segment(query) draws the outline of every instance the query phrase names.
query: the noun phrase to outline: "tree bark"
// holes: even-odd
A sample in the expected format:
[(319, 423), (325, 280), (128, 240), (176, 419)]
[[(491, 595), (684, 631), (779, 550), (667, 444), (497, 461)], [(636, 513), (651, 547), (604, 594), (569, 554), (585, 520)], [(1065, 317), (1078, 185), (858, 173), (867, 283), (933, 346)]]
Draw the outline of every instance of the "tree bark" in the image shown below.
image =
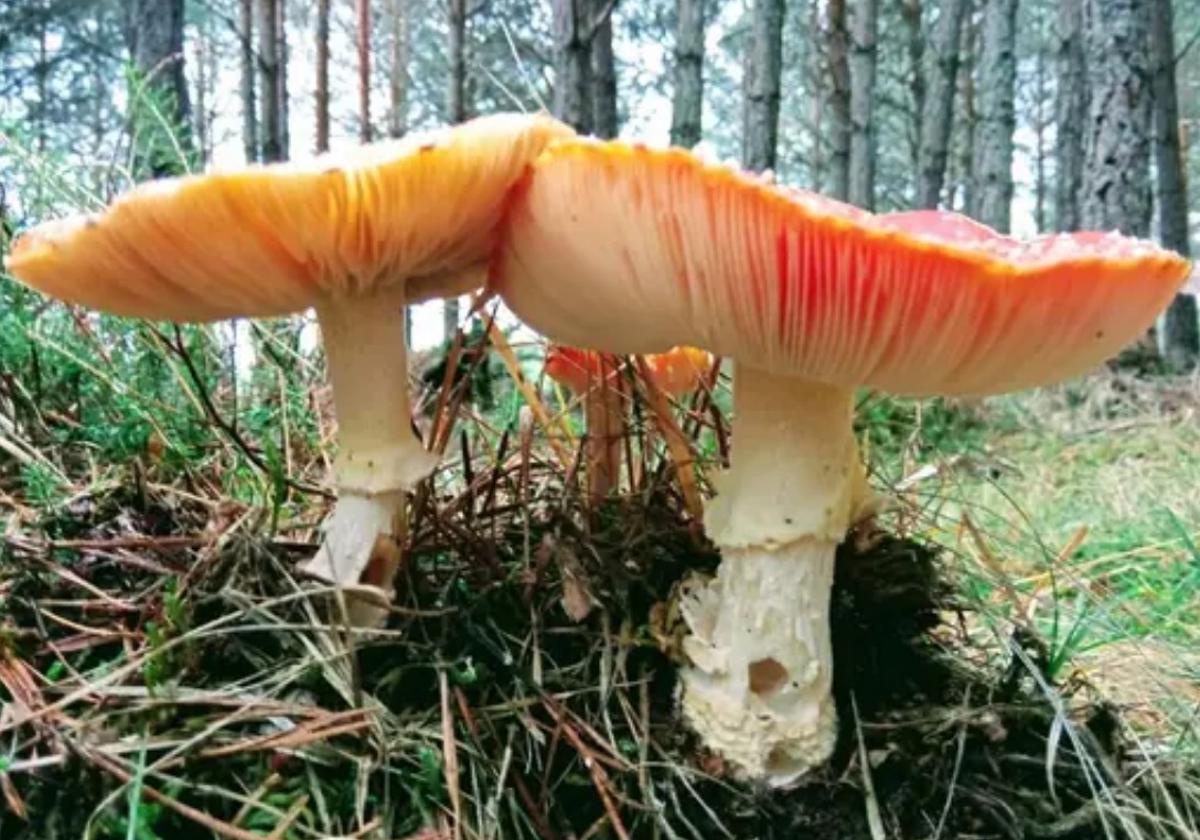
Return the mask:
[(1059, 0), (1058, 12), (1056, 61), (1057, 69), (1057, 86), (1055, 102), (1056, 139), (1055, 144), (1055, 226), (1058, 231), (1074, 231), (1080, 228), (1080, 196), (1082, 188), (1084, 155), (1083, 132), (1088, 110), (1087, 87), (1087, 72), (1083, 36), (1083, 0)]
[(900, 0), (899, 10), (906, 32), (907, 71), (909, 78), (908, 92), (910, 109), (908, 138), (910, 147), (910, 158), (914, 171), (919, 171), (920, 159), (920, 123), (924, 110), (926, 91), (926, 80), (924, 70), (924, 56), (926, 48), (926, 39), (923, 27), (923, 13), (922, 0)]
[(590, 0), (553, 0), (553, 25), (555, 49), (555, 75), (554, 112), (558, 118), (582, 134), (591, 134), (592, 127), (590, 34), (588, 25), (589, 11), (592, 7)]
[(465, 50), (466, 28), (466, 0), (447, 0), (448, 48), (449, 73), (447, 93), (447, 119), (450, 124), (458, 124), (467, 119), (466, 96), (466, 65)]
[(978, 114), (973, 163), (974, 181), (977, 192), (976, 218), (1004, 234), (1009, 232), (1011, 223), (1013, 140), (1015, 125), (1014, 97), (1015, 93), (1016, 61), (1015, 49), (1017, 0), (985, 0), (979, 75)]
[(389, 128), (389, 135), (394, 138), (402, 137), (408, 130), (408, 70), (410, 51), (410, 7), (409, 0), (391, 0), (391, 66), (389, 76), (390, 93)]
[[(449, 72), (446, 104), (447, 110), (447, 119), (450, 124), (457, 124), (466, 120), (468, 115), (466, 96), (466, 62), (465, 53), (467, 6), (466, 0), (448, 0), (448, 48)], [(458, 328), (461, 316), (459, 299), (453, 295), (442, 300), (443, 314), (443, 334), (446, 341), (450, 341)]]
[(287, 20), (286, 16), (287, 0), (276, 0), (275, 8), (276, 14), (276, 33), (277, 88), (279, 119), (279, 137), (280, 159), (285, 160), (290, 159), (290, 107), (288, 85), (288, 70), (289, 62), (287, 36)]
[(786, 0), (754, 0), (752, 14), (752, 33), (746, 59), (743, 118), (743, 165), (752, 171), (774, 170), (776, 163), (778, 127), (781, 96), (782, 34)]
[(239, 0), (239, 25), (238, 34), (240, 42), (242, 121), (242, 136), (244, 153), (247, 164), (259, 160), (259, 134), (256, 94), (256, 77), (253, 22), (254, 16), (254, 0)]
[(210, 29), (210, 19), (206, 17), (199, 24), (195, 46), (195, 90), (193, 118), (198, 156), (198, 161), (202, 169), (211, 161), (211, 135), (210, 105), (211, 99), (210, 90), (215, 74), (212, 66), (211, 57), (214, 52)]
[[(1182, 151), (1177, 90), (1173, 9), (1171, 0), (1150, 0), (1151, 27), (1150, 31), (1155, 137), (1155, 159), (1157, 175), (1157, 201), (1160, 235), (1163, 245), (1190, 258), (1186, 173)], [(1180, 293), (1176, 296), (1164, 317), (1162, 339), (1165, 359), (1174, 369), (1185, 370), (1194, 367), (1200, 357), (1200, 335), (1196, 299), (1193, 295)]]
[(822, 0), (808, 0), (808, 18), (807, 47), (804, 94), (808, 104), (807, 129), (812, 141), (808, 164), (810, 189), (816, 192), (822, 192), (824, 187), (826, 152), (824, 148), (825, 128), (825, 90), (827, 86), (826, 59), (821, 41), (822, 31)]
[(261, 145), (261, 160), (268, 162), (283, 160), (283, 148), (281, 130), (279, 71), (277, 22), (278, 18), (275, 7), (280, 0), (258, 0), (258, 42), (259, 90)]
[(963, 20), (969, 5), (969, 0), (942, 0), (927, 56), (925, 97), (921, 117), (918, 173), (917, 206), (936, 210), (941, 200), (948, 160), (948, 152), (953, 123), (953, 108), (960, 62), (960, 44)]
[(1046, 211), (1047, 180), (1046, 175), (1046, 164), (1047, 152), (1046, 133), (1049, 123), (1046, 114), (1046, 105), (1048, 96), (1045, 41), (1039, 32), (1039, 41), (1034, 61), (1034, 89), (1033, 128), (1035, 137), (1034, 148), (1034, 219), (1037, 232), (1041, 233), (1047, 230)]
[(840, 200), (847, 200), (849, 192), (849, 157), (851, 126), (850, 103), (850, 77), (848, 51), (848, 36), (846, 24), (846, 0), (828, 0), (827, 12), (828, 18), (826, 38), (829, 69), (829, 117), (831, 196)]
[(676, 0), (677, 26), (674, 53), (675, 60), (671, 136), (672, 145), (687, 148), (693, 147), (700, 141), (702, 134), (703, 92), (703, 69), (705, 26), (705, 0)]
[(318, 0), (316, 27), (316, 74), (315, 97), (316, 119), (316, 149), (318, 153), (328, 151), (330, 138), (329, 107), (329, 34), (330, 0)]
[[(36, 124), (36, 148), (40, 156), (46, 152), (48, 136), (47, 126), (49, 101), (48, 86), (51, 65), (48, 59), (49, 42), (48, 23), (48, 14), (42, 14), (38, 21), (38, 54), (34, 72), (36, 81), (37, 97)], [(37, 179), (38, 185), (36, 192), (38, 206), (40, 206), (43, 193), (42, 179)], [(47, 11), (43, 4), (41, 12)], [(44, 4), (48, 0), (41, 0)]]
[(590, 43), (591, 55), (593, 121), (593, 131), (596, 136), (608, 139), (617, 137), (619, 131), (619, 118), (617, 96), (617, 80), (613, 46), (612, 14), (614, 6), (609, 4), (607, 0), (593, 0), (592, 25), (594, 29)]
[(141, 177), (158, 177), (177, 174), (189, 168), (193, 147), (189, 96), (184, 71), (183, 34), (184, 16), (184, 0), (126, 0), (126, 39), (134, 74), (130, 97), (130, 118), (134, 139), (134, 172)]
[(979, 36), (979, 18), (974, 13), (975, 4), (973, 0), (967, 24), (964, 28), (961, 49), (962, 56), (961, 89), (962, 140), (958, 155), (958, 178), (962, 191), (962, 211), (969, 215), (974, 215), (977, 202), (977, 192), (973, 179), (974, 155), (977, 121), (975, 70), (978, 60)]
[(875, 91), (878, 26), (878, 0), (854, 0), (851, 16), (851, 52), (850, 56), (851, 90), (850, 100), (851, 122), (848, 198), (851, 204), (873, 211), (875, 202), (875, 155), (876, 131), (873, 110)]
[(1148, 17), (1145, 0), (1084, 0), (1084, 30), (1088, 86), (1090, 99), (1084, 139), (1085, 157), (1081, 203), (1082, 227), (1104, 231), (1117, 230), (1128, 235), (1145, 237), (1149, 232), (1151, 219), (1150, 156), (1151, 104)]
[(356, 0), (356, 37), (358, 80), (359, 139), (363, 143), (369, 143), (372, 139), (370, 82), (371, 78), (371, 65), (370, 42), (371, 27), (370, 0)]

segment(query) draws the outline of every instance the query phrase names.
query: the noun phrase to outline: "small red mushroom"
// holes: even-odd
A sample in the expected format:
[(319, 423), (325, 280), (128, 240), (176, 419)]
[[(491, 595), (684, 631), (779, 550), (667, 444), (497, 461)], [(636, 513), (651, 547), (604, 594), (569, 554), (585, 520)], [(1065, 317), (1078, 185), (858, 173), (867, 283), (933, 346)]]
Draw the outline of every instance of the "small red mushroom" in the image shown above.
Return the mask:
[[(543, 368), (547, 376), (584, 398), (588, 440), (586, 447), (590, 500), (596, 505), (618, 484), (626, 428), (623, 385), (615, 356), (563, 345), (550, 344), (547, 348)], [(646, 355), (642, 360), (644, 373), (649, 381), (652, 403), (661, 394), (677, 397), (695, 390), (713, 360), (710, 353), (694, 348), (678, 346), (663, 353)], [(690, 453), (685, 461), (679, 461), (682, 455), (691, 451), (676, 427), (666, 425), (670, 415), (663, 403), (654, 407), (673, 457), (681, 469), (691, 462)], [(695, 516), (699, 516), (699, 498), (694, 481), (683, 480), (684, 491)]]

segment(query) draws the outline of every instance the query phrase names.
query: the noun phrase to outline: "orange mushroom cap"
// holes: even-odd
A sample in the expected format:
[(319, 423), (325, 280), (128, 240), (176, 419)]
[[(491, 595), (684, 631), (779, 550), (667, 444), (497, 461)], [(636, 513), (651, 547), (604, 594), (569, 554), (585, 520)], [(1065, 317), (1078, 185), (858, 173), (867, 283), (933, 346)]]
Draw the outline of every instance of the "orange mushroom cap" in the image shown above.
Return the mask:
[(284, 314), (306, 308), (323, 297), (363, 295), (405, 283), (410, 300), (464, 291), (480, 283), (506, 192), (532, 159), (553, 140), (572, 134), (564, 124), (542, 116), (499, 115), (477, 119), (456, 127), (322, 156), (308, 162), (275, 164), (146, 183), (129, 191), (101, 213), (53, 221), (31, 229), (17, 240), (5, 264), (8, 271), (24, 283), (63, 300), (122, 315), (189, 321)]
[[(662, 354), (650, 354), (645, 357), (646, 365), (657, 386), (669, 395), (678, 396), (694, 390), (712, 362), (712, 356), (705, 351), (689, 347), (675, 347)], [(576, 393), (582, 393), (599, 382), (602, 372), (601, 355), (595, 351), (554, 344), (550, 344), (546, 350), (544, 369), (547, 375)]]
[(1149, 242), (1105, 233), (1057, 234), (1020, 242), (953, 213), (924, 211), (877, 216), (811, 193), (780, 187), (728, 168), (707, 164), (683, 150), (654, 150), (622, 143), (572, 139), (547, 148), (511, 195), (489, 281), (518, 316), (551, 339), (623, 354), (656, 352), (679, 344), (703, 347), (752, 367), (838, 386), (869, 385), (907, 394), (984, 394), (1032, 386), (1081, 374), (1140, 335), (1169, 302), (1189, 271), (1186, 260)]
[(646, 355), (645, 359), (646, 365), (657, 386), (668, 395), (679, 396), (689, 393), (697, 388), (702, 377), (712, 365), (712, 354), (694, 347), (678, 346), (663, 353)]

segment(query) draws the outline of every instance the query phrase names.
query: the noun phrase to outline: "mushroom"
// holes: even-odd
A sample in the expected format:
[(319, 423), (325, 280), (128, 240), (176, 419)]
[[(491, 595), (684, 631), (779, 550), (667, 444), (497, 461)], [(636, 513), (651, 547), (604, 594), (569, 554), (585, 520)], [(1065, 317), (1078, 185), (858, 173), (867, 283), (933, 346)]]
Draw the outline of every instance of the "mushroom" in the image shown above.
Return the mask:
[(702, 378), (713, 364), (712, 354), (698, 348), (683, 346), (676, 346), (663, 353), (645, 355), (643, 359), (651, 382), (662, 392), (673, 397), (680, 397), (695, 391), (699, 386)]
[[(410, 412), (403, 310), (406, 303), (464, 292), (481, 284), (504, 197), (532, 159), (552, 141), (572, 133), (564, 124), (542, 116), (496, 115), (446, 129), (319, 157), (307, 163), (286, 163), (146, 183), (131, 190), (101, 213), (45, 223), (19, 237), (6, 261), (6, 269), (19, 280), (56, 298), (119, 315), (196, 322), (243, 316), (278, 316), (314, 307), (323, 337), (338, 423), (339, 450), (334, 466), (339, 497), (309, 570), (339, 584), (367, 584), (356, 591), (385, 606), (403, 537), (403, 494), (431, 472), (437, 459), (414, 436)], [(379, 619), (379, 610), (357, 599), (351, 604), (355, 624)]]
[[(551, 344), (545, 353), (544, 370), (548, 376), (584, 398), (587, 445), (589, 497), (593, 505), (598, 504), (618, 482), (626, 423), (616, 359), (612, 355), (563, 345)], [(662, 353), (648, 355), (641, 360), (650, 398), (664, 437), (679, 469), (683, 470), (691, 462), (690, 448), (679, 429), (672, 423), (664, 396), (679, 397), (696, 389), (703, 374), (712, 363), (712, 356), (705, 351), (689, 347), (674, 347)], [(694, 481), (684, 481), (684, 490), (694, 514), (700, 516), (699, 498)]]
[(583, 399), (586, 437), (584, 446), (589, 502), (593, 507), (600, 504), (619, 482), (625, 424), (616, 360), (608, 355), (566, 346), (550, 345), (546, 351), (543, 369), (546, 375)]
[(575, 139), (556, 144), (541, 155), (510, 199), (489, 283), (519, 317), (551, 339), (620, 354), (650, 353), (684, 343), (734, 359), (733, 458), (705, 514), (705, 528), (724, 556), (715, 579), (687, 596), (682, 606), (692, 634), (684, 644), (690, 663), (682, 675), (682, 715), (737, 774), (783, 787), (828, 758), (837, 739), (828, 615), (835, 548), (844, 537), (867, 490), (852, 428), (855, 387), (868, 386), (906, 395), (984, 395), (1045, 384), (1083, 373), (1144, 332), (1188, 274), (1185, 260), (1148, 242), (1106, 233), (1061, 234), (1019, 242), (953, 213), (928, 211), (877, 216), (814, 194), (781, 187), (675, 150)]

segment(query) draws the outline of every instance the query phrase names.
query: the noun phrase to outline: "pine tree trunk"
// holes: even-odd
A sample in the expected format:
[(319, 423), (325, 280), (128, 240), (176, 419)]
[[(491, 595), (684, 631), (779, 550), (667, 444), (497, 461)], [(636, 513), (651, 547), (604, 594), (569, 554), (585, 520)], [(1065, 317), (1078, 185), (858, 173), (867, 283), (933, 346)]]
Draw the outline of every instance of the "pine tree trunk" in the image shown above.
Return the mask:
[(743, 124), (743, 139), (742, 160), (745, 167), (753, 171), (774, 170), (776, 163), (777, 141), (781, 95), (782, 35), (785, 7), (785, 0), (754, 0), (752, 14), (752, 34), (746, 57)]
[(256, 77), (253, 22), (254, 16), (254, 0), (239, 0), (239, 22), (238, 35), (240, 43), (242, 122), (242, 137), (244, 153), (247, 164), (259, 160), (259, 130), (256, 97)]
[(279, 144), (281, 160), (288, 160), (290, 156), (290, 107), (288, 87), (288, 54), (286, 9), (288, 0), (276, 0), (276, 34), (277, 88), (279, 119)]
[(1035, 136), (1034, 151), (1034, 221), (1037, 232), (1041, 233), (1047, 231), (1046, 208), (1047, 185), (1046, 172), (1046, 133), (1048, 122), (1046, 116), (1048, 93), (1048, 85), (1044, 39), (1040, 39), (1035, 57), (1034, 80), (1034, 103), (1033, 128)]
[[(1085, 230), (1116, 231), (1132, 236), (1147, 237), (1150, 231), (1152, 213), (1150, 171), (1152, 120), (1151, 69), (1149, 35), (1150, 15), (1146, 0), (1084, 0), (1083, 26), (1088, 95), (1088, 110), (1084, 128), (1084, 159), (1080, 200), (1080, 224)], [(1157, 355), (1156, 329), (1152, 327), (1132, 352), (1134, 360)]]
[[(49, 46), (49, 38), (46, 9), (43, 4), (41, 11), (44, 13), (38, 17), (38, 54), (34, 72), (36, 81), (37, 97), (36, 124), (36, 148), (40, 156), (46, 152), (48, 133), (47, 129), (49, 102), (48, 86), (50, 67), (48, 54)], [(40, 207), (42, 194), (42, 179), (38, 178), (37, 198), (37, 203)]]
[(158, 177), (180, 173), (189, 168), (194, 147), (192, 135), (189, 94), (185, 77), (183, 44), (184, 0), (127, 0), (126, 38), (133, 70), (130, 94), (130, 122), (134, 137), (134, 172), (140, 177)]
[(447, 5), (448, 49), (449, 73), (447, 93), (447, 119), (450, 124), (459, 124), (467, 119), (466, 97), (466, 65), (465, 50), (466, 28), (466, 0), (448, 0)]
[(823, 192), (825, 175), (826, 155), (824, 147), (825, 133), (825, 92), (827, 84), (826, 61), (821, 39), (823, 30), (821, 18), (822, 0), (808, 0), (808, 19), (807, 46), (804, 94), (808, 104), (807, 129), (812, 140), (808, 163), (810, 189), (816, 192)]
[(330, 0), (318, 0), (316, 27), (316, 74), (315, 97), (316, 119), (316, 152), (328, 152), (330, 139), (329, 106), (329, 32)]
[(671, 144), (690, 149), (700, 141), (702, 134), (704, 39), (705, 33), (705, 0), (676, 0), (677, 25), (674, 55), (675, 62), (671, 135)]
[(974, 15), (974, 2), (963, 33), (961, 51), (963, 72), (960, 73), (962, 80), (961, 96), (962, 136), (958, 157), (959, 182), (962, 190), (962, 211), (969, 215), (976, 215), (977, 193), (973, 172), (978, 118), (975, 73), (978, 62), (978, 52), (980, 37), (979, 17)]
[(926, 83), (924, 106), (921, 113), (917, 198), (917, 207), (934, 209), (939, 206), (945, 179), (953, 120), (953, 108), (960, 62), (960, 44), (963, 20), (968, 10), (969, 0), (942, 0), (930, 45), (925, 73)]
[(283, 148), (281, 140), (281, 116), (279, 108), (281, 100), (279, 85), (278, 37), (276, 30), (278, 19), (275, 7), (280, 0), (258, 0), (258, 42), (259, 90), (261, 145), (261, 160), (268, 162), (283, 160)]
[(390, 10), (392, 27), (391, 32), (391, 64), (389, 76), (390, 95), (389, 126), (389, 135), (394, 138), (402, 137), (407, 131), (408, 115), (408, 70), (410, 50), (410, 9), (409, 0), (391, 0)]
[(850, 105), (852, 129), (850, 143), (848, 198), (851, 204), (873, 211), (875, 202), (875, 122), (873, 114), (873, 104), (875, 93), (877, 41), (878, 33), (878, 0), (854, 0), (851, 17), (851, 51), (850, 58), (851, 88)]
[(926, 90), (926, 82), (924, 70), (924, 57), (926, 46), (926, 39), (922, 24), (923, 13), (922, 0), (900, 0), (899, 11), (906, 30), (906, 43), (909, 103), (908, 136), (910, 148), (910, 159), (914, 172), (919, 171), (920, 157), (920, 123), (924, 109)]
[(1016, 71), (1015, 47), (1017, 0), (985, 0), (979, 70), (978, 117), (975, 140), (973, 167), (977, 196), (975, 215), (980, 221), (1006, 234), (1011, 226), (1013, 139), (1015, 128), (1014, 100)]
[[(457, 124), (466, 120), (468, 115), (466, 96), (466, 62), (465, 53), (467, 0), (448, 0), (448, 58), (450, 67), (446, 101), (447, 119), (450, 124)], [(461, 316), (459, 298), (451, 296), (442, 300), (443, 314), (443, 333), (446, 341), (450, 341), (458, 328)]]
[(1080, 228), (1080, 196), (1082, 188), (1084, 155), (1083, 132), (1088, 110), (1087, 89), (1087, 72), (1083, 36), (1083, 0), (1059, 0), (1056, 55), (1057, 75), (1055, 106), (1056, 139), (1055, 144), (1055, 228), (1059, 231), (1074, 231)]
[(211, 69), (210, 57), (213, 51), (210, 28), (210, 19), (205, 17), (198, 27), (194, 56), (195, 70), (195, 88), (193, 120), (195, 129), (199, 165), (202, 170), (211, 161), (211, 123), (209, 119), (210, 97), (209, 88), (213, 80)]
[(828, 18), (826, 38), (829, 69), (829, 121), (830, 155), (829, 159), (831, 182), (830, 195), (840, 200), (847, 200), (849, 192), (849, 159), (851, 124), (850, 109), (850, 77), (848, 51), (848, 35), (846, 25), (846, 0), (828, 0), (827, 12)]
[(1084, 27), (1089, 103), (1084, 139), (1085, 157), (1081, 203), (1082, 227), (1104, 231), (1117, 230), (1125, 234), (1144, 237), (1149, 234), (1151, 217), (1150, 160), (1151, 104), (1149, 47), (1148, 38), (1149, 15), (1145, 0), (1084, 0)]
[(370, 43), (371, 25), (370, 0), (356, 0), (356, 38), (358, 83), (359, 139), (364, 143), (370, 143), (373, 135), (371, 120), (371, 62)]
[(553, 0), (553, 26), (555, 50), (555, 76), (554, 111), (557, 117), (581, 133), (590, 134), (592, 130), (591, 77), (591, 61), (588, 26), (589, 11), (592, 7), (590, 0)]
[(603, 138), (615, 138), (619, 132), (619, 118), (617, 100), (617, 80), (613, 47), (612, 6), (605, 0), (593, 0), (592, 24), (594, 28), (591, 40), (593, 131), (596, 136)]
[[(1171, 0), (1150, 0), (1151, 27), (1150, 34), (1155, 136), (1155, 155), (1160, 236), (1163, 244), (1186, 257), (1190, 256), (1186, 176), (1179, 129), (1179, 112), (1175, 73), (1176, 69), (1173, 11)], [(1162, 338), (1165, 358), (1174, 369), (1185, 370), (1195, 366), (1200, 355), (1200, 328), (1195, 297), (1189, 294), (1178, 294), (1164, 317)]]

